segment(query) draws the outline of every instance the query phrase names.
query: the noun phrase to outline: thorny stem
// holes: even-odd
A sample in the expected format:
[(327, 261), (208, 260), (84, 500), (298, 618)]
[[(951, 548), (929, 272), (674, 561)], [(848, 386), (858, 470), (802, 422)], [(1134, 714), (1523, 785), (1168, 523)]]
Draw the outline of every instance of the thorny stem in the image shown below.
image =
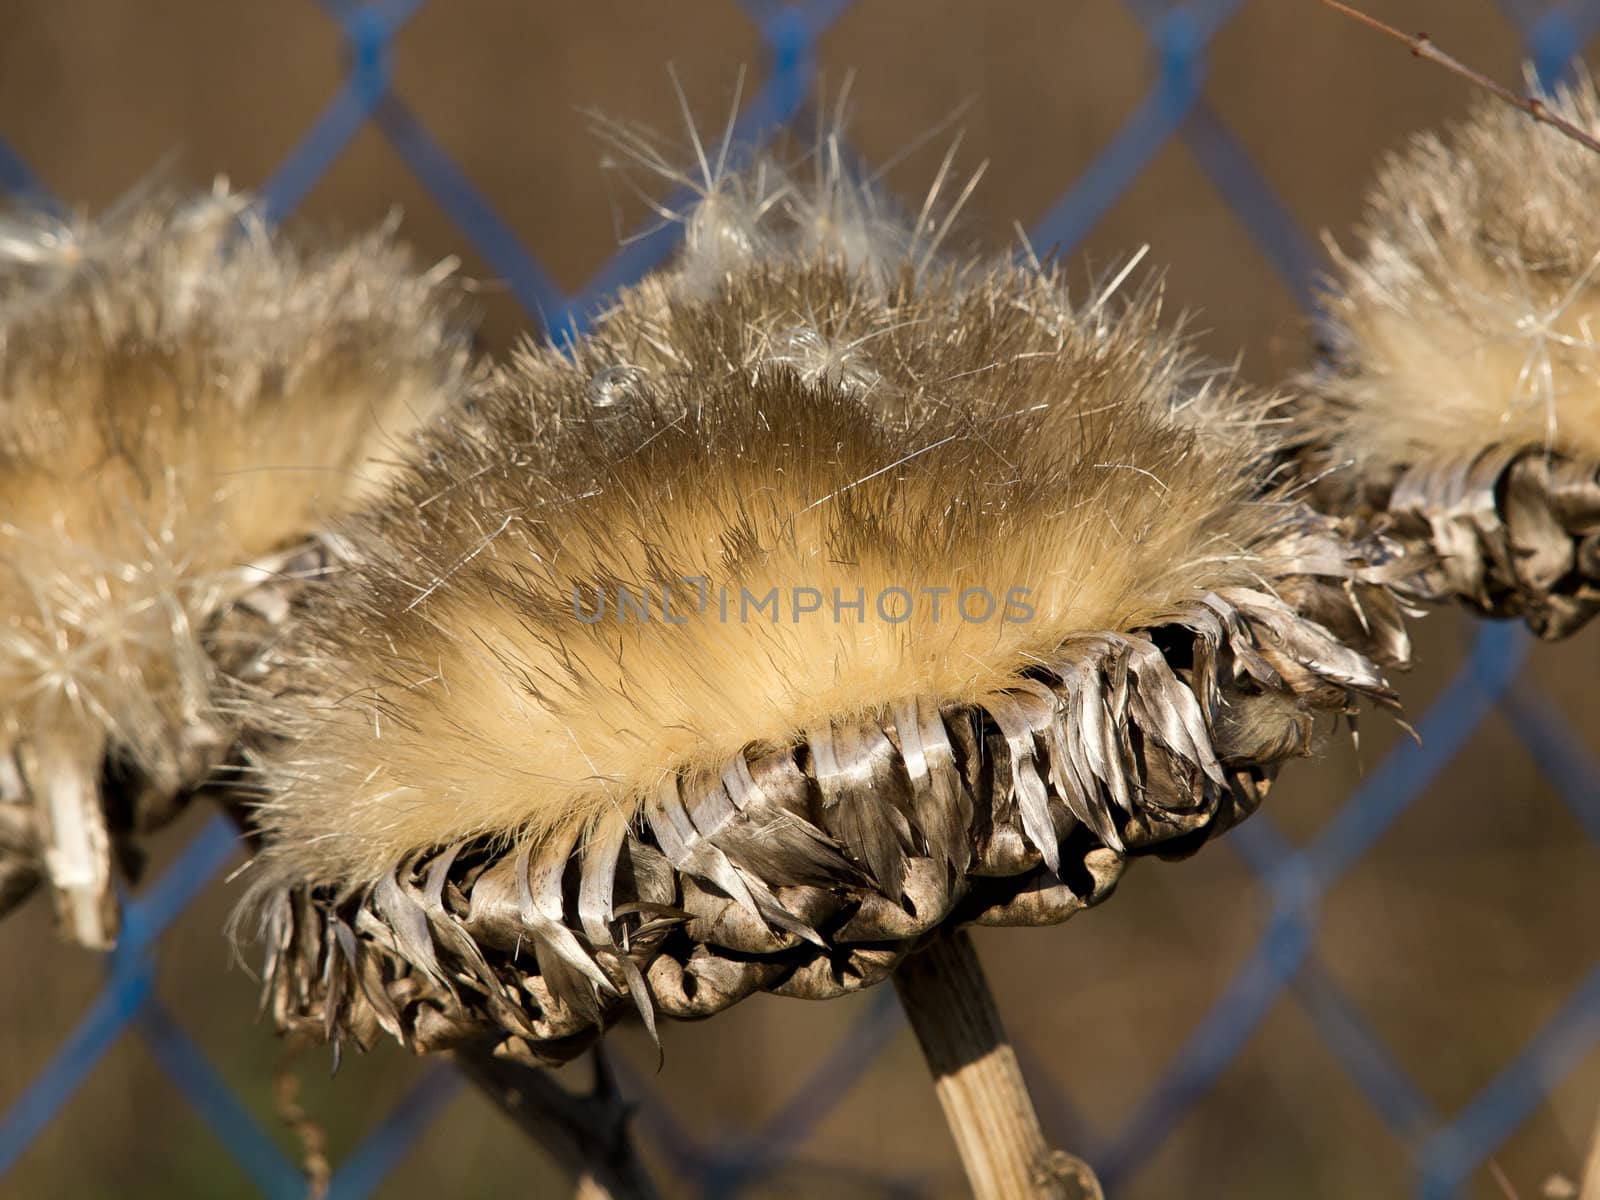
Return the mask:
[(456, 1050), (452, 1056), (465, 1075), (503, 1112), (573, 1175), (575, 1200), (657, 1200), (657, 1194), (635, 1150), (628, 1129), (630, 1106), (622, 1099), (601, 1048), (594, 1049), (595, 1082), (592, 1092), (584, 1096), (567, 1091), (544, 1069), (494, 1055), (488, 1046), (472, 1046)]
[(933, 1076), (937, 1093), (976, 1200), (1104, 1200), (1092, 1170), (1082, 1160), (1049, 1148), (968, 934), (963, 931), (937, 938), (907, 958), (894, 973), (895, 985)]
[(1407, 45), (1414, 56), (1433, 62), (1530, 115), (1533, 119), (1552, 127), (1591, 150), (1600, 153), (1600, 141), (1578, 126), (1555, 113), (1538, 97), (1516, 92), (1440, 49), (1425, 33), (1409, 34), (1340, 0), (1319, 0), (1323, 5)]

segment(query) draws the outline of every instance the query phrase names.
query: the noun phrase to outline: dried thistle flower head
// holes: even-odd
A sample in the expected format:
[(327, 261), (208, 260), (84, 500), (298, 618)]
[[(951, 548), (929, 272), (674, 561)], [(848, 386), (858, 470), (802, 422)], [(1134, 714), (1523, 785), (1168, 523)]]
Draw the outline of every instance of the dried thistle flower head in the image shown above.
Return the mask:
[[(279, 1024), (368, 1041), (381, 1029), (422, 1050), (490, 1032), (513, 1052), (560, 1058), (626, 1010), (703, 1017), (759, 989), (822, 999), (881, 981), (918, 938), (942, 924), (1056, 922), (1107, 894), (1131, 852), (1183, 852), (1255, 807), (1282, 758), (1307, 752), (1312, 714), (1347, 710), (1356, 695), (1392, 700), (1376, 665), (1341, 639), (1372, 638), (1405, 653), (1393, 599), (1337, 528), (1273, 493), (1274, 403), (1199, 362), (1159, 322), (1156, 294), (1071, 302), (1058, 270), (938, 257), (926, 216), (887, 235), (817, 214), (889, 211), (833, 164), (813, 179), (766, 162), (727, 177), (710, 167), (681, 260), (621, 295), (590, 335), (560, 349), (530, 347), (456, 418), (425, 435), (392, 491), (350, 528), (356, 564), (316, 596), (282, 667), (289, 690), (260, 716), (284, 742), (267, 760), (252, 898), (268, 948), (267, 986)], [(1278, 588), (1320, 608), (1321, 625), (1273, 593)]]
[(22, 214), (0, 223), (0, 894), (13, 902), (41, 876), (53, 887), (66, 935), (89, 946), (107, 946), (116, 933), (111, 857), (130, 854), (129, 836), (162, 822), (229, 749), (233, 719), (216, 706), (221, 671), (245, 671), (307, 561), (306, 540), (377, 489), (408, 435), (455, 390), (466, 365), (465, 340), (449, 318), (448, 263), (421, 275), (386, 227), (342, 247), (303, 248), (270, 231), (253, 202), (219, 184), (212, 192), (184, 199), (142, 197), (96, 223)]
[[(1354, 256), (1334, 252), (1338, 271), (1327, 295), (1329, 364), (1305, 385), (1317, 398), (1304, 413), (1306, 434), (1330, 504), (1389, 509), (1403, 537), (1438, 560), (1417, 584), (1426, 598), (1459, 597), (1494, 615), (1526, 614), (1533, 628), (1551, 637), (1571, 632), (1600, 606), (1600, 347), (1594, 326), (1600, 315), (1600, 238), (1592, 218), (1600, 189), (1600, 153), (1492, 98), (1441, 135), (1421, 134), (1380, 168)], [(1591, 133), (1600, 132), (1600, 95), (1584, 73), (1548, 101), (1558, 116)]]

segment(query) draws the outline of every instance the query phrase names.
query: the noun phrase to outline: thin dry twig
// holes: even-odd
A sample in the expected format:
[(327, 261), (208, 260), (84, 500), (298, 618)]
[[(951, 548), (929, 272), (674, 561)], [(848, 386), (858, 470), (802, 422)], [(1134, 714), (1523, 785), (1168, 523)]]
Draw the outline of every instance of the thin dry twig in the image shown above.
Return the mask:
[(1488, 1172), (1506, 1200), (1521, 1200), (1520, 1194), (1505, 1171), (1494, 1158), (1490, 1158), (1486, 1164)]
[(1442, 50), (1425, 33), (1409, 34), (1340, 0), (1317, 0), (1323, 5), (1405, 44), (1414, 56), (1433, 62), (1530, 115), (1533, 119), (1550, 126), (1593, 151), (1600, 153), (1600, 140), (1555, 112), (1539, 97), (1514, 91)]
[(301, 1147), (301, 1168), (307, 1176), (307, 1200), (321, 1200), (327, 1193), (332, 1174), (331, 1162), (328, 1156), (326, 1132), (307, 1112), (299, 1101), (301, 1081), (294, 1067), (292, 1057), (281, 1065), (274, 1082), (275, 1107), (280, 1120), (293, 1132)]

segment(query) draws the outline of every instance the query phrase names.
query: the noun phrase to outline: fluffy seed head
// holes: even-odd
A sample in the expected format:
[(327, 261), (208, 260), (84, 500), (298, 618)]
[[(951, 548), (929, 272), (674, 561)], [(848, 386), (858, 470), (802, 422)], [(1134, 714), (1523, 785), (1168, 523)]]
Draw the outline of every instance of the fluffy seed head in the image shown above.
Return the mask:
[(642, 136), (612, 127), (613, 139), (636, 160), (696, 192), (679, 260), (621, 295), (587, 335), (558, 348), (529, 346), (449, 422), (423, 437), (392, 491), (348, 528), (354, 566), (310, 601), (300, 633), (279, 660), (280, 695), (258, 713), (269, 743), (251, 914), (266, 946), (265, 1001), (280, 1027), (369, 1044), (382, 1029), (418, 1051), (493, 1035), (515, 1057), (568, 1058), (630, 1007), (653, 1029), (656, 1015), (705, 1018), (760, 990), (824, 1000), (881, 982), (919, 940), (947, 923), (1054, 924), (1107, 896), (1131, 854), (1184, 854), (1255, 809), (1283, 759), (1309, 752), (1313, 714), (1395, 699), (1370, 659), (1405, 657), (1389, 547), (1280, 498), (1277, 405), (1197, 361), (1159, 319), (1159, 292), (1122, 293), (1134, 264), (1075, 302), (1056, 268), (953, 258), (945, 247), (961, 202), (942, 208), (950, 160), (909, 222), (852, 175), (829, 137), (806, 163), (728, 168), (729, 149), (699, 150), (700, 176), (680, 175)]
[(67, 813), (43, 797), (75, 770), (93, 793), (106, 758), (113, 777), (162, 800), (135, 818), (148, 821), (182, 787), (193, 786), (228, 743), (227, 722), (212, 707), (217, 661), (247, 656), (252, 647), (217, 642), (219, 613), (272, 575), (288, 552), (378, 489), (407, 438), (462, 379), (467, 355), (446, 285), (452, 264), (419, 274), (386, 227), (340, 247), (304, 247), (271, 232), (253, 202), (221, 186), (189, 200), (143, 197), (95, 222), (24, 213), (0, 223), (0, 757), (19, 757), (39, 814), (38, 840), (47, 860)]
[[(953, 265), (922, 254), (904, 227), (863, 261), (859, 239), (816, 236), (815, 213), (849, 182), (830, 173), (821, 190), (766, 163), (721, 190), (716, 228), (701, 208), (687, 223), (702, 229), (673, 268), (625, 292), (587, 337), (563, 348), (529, 348), (457, 419), (426, 435), (391, 493), (350, 531), (358, 563), (314, 608), (292, 671), (313, 701), (287, 717), (292, 746), (274, 764), (274, 790), (258, 816), (270, 839), (262, 870), (319, 884), (363, 886), (421, 850), (475, 838), (534, 843), (617, 811), (630, 813), (666, 779), (718, 766), (748, 746), (789, 747), (808, 729), (858, 718), (906, 697), (959, 705), (1008, 684), (1073, 633), (1130, 630), (1224, 585), (1254, 583), (1288, 509), (1266, 501), (1271, 404), (1197, 362), (1159, 322), (1157, 294), (1070, 302), (1060, 273), (1004, 263)], [(881, 202), (857, 194), (849, 210), (883, 212)], [(778, 248), (730, 260), (730, 244)]]
[[(1487, 99), (1443, 135), (1421, 134), (1381, 166), (1354, 254), (1335, 253), (1338, 271), (1327, 298), (1332, 366), (1308, 385), (1325, 400), (1307, 414), (1308, 436), (1327, 445), (1333, 463), (1352, 463), (1354, 475), (1382, 486), (1399, 469), (1427, 458), (1461, 458), (1490, 445), (1551, 450), (1591, 460), (1600, 459), (1600, 349), (1594, 324), (1600, 319), (1600, 238), (1592, 216), (1600, 184), (1600, 155), (1507, 105)], [(1582, 129), (1600, 133), (1600, 101), (1592, 79), (1586, 73), (1551, 96), (1549, 104)]]

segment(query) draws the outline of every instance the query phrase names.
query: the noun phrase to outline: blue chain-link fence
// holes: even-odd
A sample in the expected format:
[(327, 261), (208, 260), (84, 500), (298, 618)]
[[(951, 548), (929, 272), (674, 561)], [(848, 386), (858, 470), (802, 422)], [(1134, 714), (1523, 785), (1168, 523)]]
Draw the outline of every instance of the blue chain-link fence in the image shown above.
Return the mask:
[[(1497, 708), (1591, 839), (1600, 847), (1600, 765), (1522, 673), (1530, 641), (1515, 624), (1483, 625), (1458, 675), (1416, 723), (1421, 741), (1404, 743), (1367, 778), (1316, 837), (1296, 847), (1263, 811), (1223, 840), (1256, 876), (1270, 916), (1258, 944), (1120, 1129), (1095, 1129), (1041, 1078), (1041, 1104), (1074, 1129), (1072, 1148), (1092, 1160), (1113, 1192), (1143, 1165), (1224, 1071), (1287, 992), (1413, 1163), (1417, 1196), (1454, 1196), (1600, 1040), (1600, 962), (1492, 1080), (1455, 1113), (1438, 1112), (1349, 996), (1318, 962), (1319, 905), (1330, 889), (1408, 809)], [(0, 1178), (11, 1167), (130, 1027), (266, 1197), (302, 1197), (307, 1182), (153, 993), (153, 953), (164, 932), (235, 851), (234, 834), (220, 816), (203, 829), (161, 877), (128, 901), (122, 945), (108, 958), (105, 988), (48, 1064), (0, 1118)], [(425, 0), (322, 0), (347, 42), (348, 74), (341, 89), (263, 188), (271, 215), (289, 214), (368, 122), (378, 129), (530, 314), (552, 332), (577, 327), (603, 296), (654, 266), (672, 247), (672, 227), (628, 243), (576, 294), (564, 294), (391, 87), (390, 53), (397, 34)], [(1029, 233), (1034, 246), (1072, 248), (1130, 186), (1163, 146), (1179, 138), (1301, 303), (1308, 306), (1318, 258), (1304, 233), (1203, 93), (1208, 44), (1239, 10), (1243, 0), (1122, 0), (1146, 33), (1158, 69), (1152, 88), (1115, 136)], [(631, 1073), (623, 1083), (640, 1100), (640, 1132), (681, 1180), (705, 1196), (732, 1196), (783, 1165), (864, 1073), (901, 1025), (891, 989), (880, 989), (859, 1019), (763, 1128), (732, 1141), (703, 1144)], [(818, 38), (851, 4), (838, 0), (800, 6), (745, 0), (770, 59), (764, 87), (744, 109), (736, 135), (750, 141), (807, 115), (815, 87)], [(461, 1086), (452, 1067), (433, 1065), (333, 1173), (329, 1196), (349, 1200), (372, 1194)], [(1559, 76), (1600, 28), (1600, 0), (1501, 0), (1535, 68), (1546, 81)], [(0, 139), (0, 188), (47, 196), (25, 163)]]

